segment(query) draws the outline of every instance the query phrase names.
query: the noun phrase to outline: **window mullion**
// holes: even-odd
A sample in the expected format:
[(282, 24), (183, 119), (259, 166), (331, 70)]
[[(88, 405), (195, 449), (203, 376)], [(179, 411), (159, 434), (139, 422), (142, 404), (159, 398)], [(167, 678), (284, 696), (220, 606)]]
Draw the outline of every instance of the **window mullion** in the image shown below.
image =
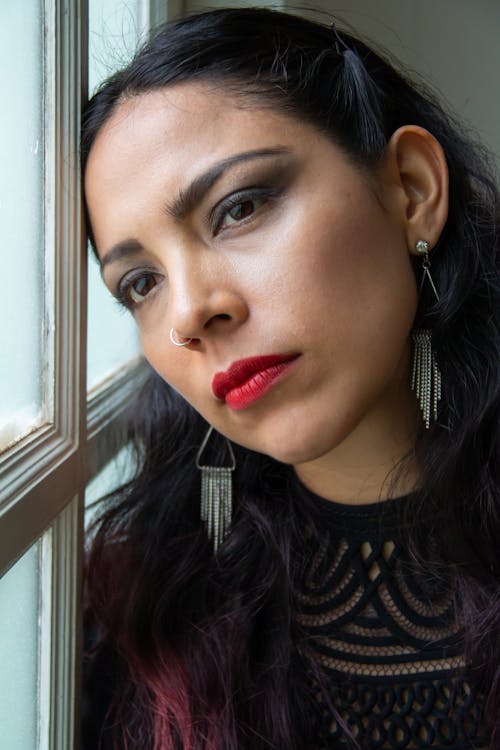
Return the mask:
[(55, 307), (56, 311), (55, 382), (56, 423), (61, 433), (80, 445), (84, 443), (86, 416), (86, 342), (84, 332), (86, 328), (86, 250), (81, 203), (78, 149), (81, 112), (83, 99), (86, 95), (87, 50), (82, 48), (86, 42), (87, 0), (55, 0), (56, 11), (55, 38), (56, 44), (54, 122), (54, 163), (56, 194), (55, 207), (56, 249), (55, 286), (56, 290)]
[(48, 684), (50, 692), (49, 750), (78, 750), (80, 737), (79, 724), (80, 667), (81, 641), (81, 586), (77, 585), (81, 579), (81, 555), (69, 553), (74, 544), (75, 538), (81, 538), (83, 525), (83, 495), (75, 496), (53, 523), (52, 528), (52, 547), (51, 564), (52, 580), (50, 606), (51, 614), (50, 665), (51, 678)]
[(179, 18), (184, 14), (184, 0), (167, 0), (167, 2), (160, 0), (149, 0), (151, 25), (153, 28), (159, 24), (167, 20), (171, 20)]
[[(75, 488), (84, 486), (85, 475), (81, 456), (77, 451), (73, 451), (55, 466), (51, 466), (46, 475), (20, 498), (16, 499), (4, 512), (1, 518), (0, 575), (3, 575), (45, 530), (70, 500)], [(75, 540), (73, 547), (68, 551), (75, 555), (82, 540)], [(68, 498), (68, 488), (72, 489)]]
[[(66, 470), (73, 461), (74, 479), (55, 483), (61, 497), (70, 486), (73, 494), (66, 498), (62, 511), (55, 517), (51, 527), (50, 656), (50, 678), (44, 688), (50, 690), (50, 715), (48, 725), (48, 750), (78, 750), (80, 737), (78, 715), (81, 641), (81, 575), (83, 551), (83, 523), (86, 429), (86, 321), (87, 288), (86, 245), (82, 211), (78, 148), (82, 106), (87, 94), (88, 56), (88, 0), (53, 0), (55, 4), (55, 35), (54, 160), (56, 193), (55, 198), (55, 305), (56, 327), (55, 352), (55, 419), (59, 433), (72, 443), (74, 451), (66, 464)], [(41, 706), (43, 702), (43, 688), (41, 688)]]

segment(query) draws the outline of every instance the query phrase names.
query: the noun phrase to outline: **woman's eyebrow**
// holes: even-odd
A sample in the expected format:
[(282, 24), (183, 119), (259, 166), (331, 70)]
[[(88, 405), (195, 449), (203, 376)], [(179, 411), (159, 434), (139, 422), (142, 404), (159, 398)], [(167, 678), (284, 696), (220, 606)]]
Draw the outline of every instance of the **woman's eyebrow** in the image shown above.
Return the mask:
[[(235, 166), (253, 160), (286, 155), (290, 153), (289, 149), (282, 147), (260, 149), (243, 152), (227, 158), (211, 167), (192, 181), (185, 189), (181, 189), (172, 203), (168, 205), (166, 209), (174, 218), (182, 219), (197, 205), (208, 191), (223, 175), (226, 171)], [(116, 244), (109, 249), (100, 260), (101, 275), (106, 266), (123, 258), (140, 254), (145, 248), (135, 239), (127, 239)]]
[(144, 248), (136, 239), (127, 239), (126, 240), (119, 242), (110, 248), (100, 260), (100, 265), (101, 275), (106, 266), (123, 258), (140, 254)]
[(185, 188), (180, 190), (176, 198), (166, 208), (167, 212), (177, 219), (182, 219), (201, 201), (204, 196), (223, 175), (226, 171), (234, 166), (251, 160), (285, 155), (291, 153), (286, 147), (274, 147), (276, 148), (260, 149), (243, 152), (230, 157), (214, 165), (197, 177)]

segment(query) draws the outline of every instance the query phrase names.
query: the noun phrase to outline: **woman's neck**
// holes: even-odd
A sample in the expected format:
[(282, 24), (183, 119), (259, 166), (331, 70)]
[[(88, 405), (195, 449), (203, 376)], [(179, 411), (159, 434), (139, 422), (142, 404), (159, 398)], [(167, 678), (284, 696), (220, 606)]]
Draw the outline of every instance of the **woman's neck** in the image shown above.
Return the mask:
[(409, 398), (403, 403), (399, 402), (397, 410), (384, 410), (368, 415), (342, 443), (324, 455), (310, 461), (293, 466), (297, 476), (307, 488), (321, 497), (342, 503), (351, 504), (369, 503), (405, 495), (415, 490), (419, 483), (419, 473), (414, 450), (418, 426), (421, 418), (413, 393), (409, 392)]

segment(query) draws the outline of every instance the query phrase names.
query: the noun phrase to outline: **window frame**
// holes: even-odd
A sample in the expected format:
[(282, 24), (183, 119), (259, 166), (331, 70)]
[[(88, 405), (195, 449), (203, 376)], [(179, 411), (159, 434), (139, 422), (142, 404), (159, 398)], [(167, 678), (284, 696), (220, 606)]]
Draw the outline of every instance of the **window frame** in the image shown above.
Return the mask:
[[(40, 576), (41, 598), (39, 614), (38, 717), (36, 750), (66, 750), (79, 747), (80, 656), (82, 644), (81, 621), (81, 593), (84, 529), (85, 486), (122, 447), (126, 439), (123, 414), (145, 366), (141, 360), (132, 361), (87, 395), (87, 246), (83, 216), (78, 151), (81, 114), (88, 90), (88, 0), (42, 0), (43, 33), (44, 137), (44, 212), (45, 306), (43, 340), (45, 363), (43, 398), (53, 415), (51, 422), (42, 425), (0, 454), (0, 577), (7, 572), (36, 541), (40, 540)], [(143, 0), (142, 21), (147, 28), (182, 12), (183, 3)]]
[[(53, 421), (44, 425), (18, 442), (0, 456), (2, 483), (0, 494), (0, 522), (5, 543), (0, 546), (0, 574), (4, 573), (39, 536), (70, 501), (70, 497), (79, 491), (83, 475), (79, 447), (85, 443), (86, 409), (85, 387), (86, 339), (81, 334), (86, 324), (86, 265), (82, 260), (84, 252), (84, 232), (78, 171), (78, 141), (80, 117), (83, 101), (82, 84), (87, 68), (83, 52), (86, 47), (87, 0), (73, 3), (68, 0), (45, 0), (43, 5), (44, 25), (44, 134), (45, 156), (44, 183), (45, 193), (46, 305), (44, 343), (48, 360), (53, 352), (54, 374), (53, 383), (43, 389), (53, 405)], [(54, 327), (53, 344), (48, 331)], [(77, 482), (67, 480), (76, 475)]]

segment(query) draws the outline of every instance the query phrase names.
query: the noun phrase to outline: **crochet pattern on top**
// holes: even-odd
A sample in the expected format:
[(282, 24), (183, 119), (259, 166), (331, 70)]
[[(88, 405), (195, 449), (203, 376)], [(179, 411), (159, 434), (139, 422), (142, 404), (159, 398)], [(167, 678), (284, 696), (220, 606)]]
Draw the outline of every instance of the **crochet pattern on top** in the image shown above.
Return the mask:
[[(314, 538), (302, 588), (297, 594), (297, 622), (304, 635), (302, 649), (322, 665), (327, 676), (329, 698), (361, 750), (414, 750), (425, 748), (436, 750), (463, 750), (488, 746), (482, 720), (481, 701), (467, 677), (461, 646), (460, 624), (457, 619), (451, 582), (437, 573), (437, 566), (416, 561), (409, 553), (398, 532), (397, 515), (406, 499), (360, 506), (344, 506), (315, 497), (322, 519), (319, 545)], [(333, 716), (315, 679), (311, 676), (311, 686), (320, 705), (321, 718), (318, 733), (321, 738), (320, 750), (349, 747), (339, 723)]]

